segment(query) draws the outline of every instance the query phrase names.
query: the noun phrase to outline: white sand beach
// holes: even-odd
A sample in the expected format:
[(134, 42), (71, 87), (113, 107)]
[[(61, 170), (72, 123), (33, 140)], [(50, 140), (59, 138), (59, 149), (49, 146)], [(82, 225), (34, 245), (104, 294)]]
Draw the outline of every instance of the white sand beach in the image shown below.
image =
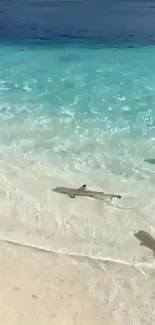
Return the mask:
[(91, 324), (97, 325), (102, 324), (117, 324), (112, 317), (112, 313), (108, 307), (103, 305), (102, 290), (105, 290), (103, 281), (104, 277), (101, 271), (94, 268), (85, 263), (80, 264), (73, 259), (59, 256), (55, 254), (36, 251), (30, 249), (0, 242), (0, 268), (1, 272), (0, 281), (0, 324), (11, 325), (24, 325), (31, 324), (35, 325), (52, 324), (54, 325)]
[(143, 324), (148, 325), (152, 324), (155, 319), (154, 305), (155, 297), (155, 293), (154, 270), (147, 268), (147, 275), (143, 274), (133, 266), (129, 266), (116, 263), (95, 261), (88, 258), (79, 258), (52, 253), (0, 241), (0, 268), (1, 272), (0, 283), (0, 324), (9, 325), (25, 325), (29, 324), (38, 325), (48, 324), (57, 325), (101, 325), (116, 325)]

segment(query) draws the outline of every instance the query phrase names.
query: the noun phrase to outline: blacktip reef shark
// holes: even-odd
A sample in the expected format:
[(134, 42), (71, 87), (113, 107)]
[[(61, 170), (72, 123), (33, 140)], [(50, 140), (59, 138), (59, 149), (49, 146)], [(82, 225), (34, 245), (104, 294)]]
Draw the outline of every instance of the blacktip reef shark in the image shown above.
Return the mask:
[(144, 246), (151, 250), (152, 250), (152, 251), (154, 255), (154, 259), (155, 257), (155, 239), (147, 232), (143, 230), (139, 230), (138, 232), (134, 234), (135, 238), (137, 238), (140, 242), (140, 246)]
[(75, 198), (77, 196), (85, 196), (93, 198), (99, 200), (106, 200), (106, 198), (110, 200), (114, 199), (112, 198), (116, 198), (120, 199), (121, 197), (120, 195), (112, 194), (106, 194), (103, 192), (87, 190), (86, 187), (86, 183), (79, 188), (78, 189), (63, 187), (57, 187), (53, 189), (53, 191), (61, 194), (65, 194), (69, 196), (71, 198)]
[(144, 161), (150, 164), (155, 165), (155, 158), (147, 158), (149, 159), (144, 159)]
[[(88, 190), (86, 188), (86, 184), (84, 184), (77, 189), (73, 188), (63, 187), (57, 187), (53, 189), (53, 191), (58, 193), (67, 195), (71, 198), (73, 199), (77, 196), (80, 196), (93, 198), (97, 200), (101, 200), (106, 202), (108, 204), (109, 201), (112, 201), (113, 198), (121, 199), (121, 195), (113, 194), (105, 194), (104, 192)], [(120, 208), (122, 207), (117, 207)]]

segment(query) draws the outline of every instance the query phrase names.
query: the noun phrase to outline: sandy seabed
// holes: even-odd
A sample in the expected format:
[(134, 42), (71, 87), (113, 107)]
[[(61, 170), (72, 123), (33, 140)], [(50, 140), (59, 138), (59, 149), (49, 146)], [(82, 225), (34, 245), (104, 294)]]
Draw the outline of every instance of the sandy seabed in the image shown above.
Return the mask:
[[(155, 222), (154, 216), (155, 206), (154, 193), (155, 189), (153, 184), (148, 177), (144, 179), (124, 178), (118, 175), (106, 174), (97, 170), (91, 170), (87, 169), (87, 173), (76, 173), (56, 168), (52, 162), (36, 156), (13, 155), (11, 149), (4, 155), (5, 150), (1, 153), (0, 168), (0, 282), (0, 325), (49, 325), (92, 325), (152, 325), (155, 320), (155, 265), (152, 251), (145, 247), (139, 245), (139, 241), (133, 235), (143, 229), (155, 238)], [(122, 194), (122, 200), (113, 203), (123, 208), (118, 209), (103, 202), (87, 198), (77, 198), (73, 200), (66, 196), (55, 193), (51, 190), (56, 186), (67, 186), (77, 188), (85, 182), (89, 189)]]

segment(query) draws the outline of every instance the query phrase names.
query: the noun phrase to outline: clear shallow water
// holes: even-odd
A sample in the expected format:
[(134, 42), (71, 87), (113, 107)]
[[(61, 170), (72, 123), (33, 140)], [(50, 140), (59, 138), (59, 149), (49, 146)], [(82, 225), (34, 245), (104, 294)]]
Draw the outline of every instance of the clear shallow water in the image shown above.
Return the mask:
[[(65, 197), (52, 194), (52, 186), (63, 185), (78, 186), (83, 182), (101, 189), (140, 196), (141, 192), (141, 200), (145, 208), (146, 225), (150, 225), (153, 221), (151, 214), (154, 208), (153, 198), (155, 179), (154, 166), (146, 163), (144, 158), (155, 158), (155, 74), (155, 47), (133, 48), (112, 48), (98, 47), (94, 48), (74, 44), (52, 47), (36, 45), (5, 45), (0, 47), (0, 143), (1, 185), (2, 192), (1, 207), (1, 227), (4, 235), (22, 239), (29, 236), (33, 242), (38, 243), (46, 238), (50, 247), (69, 249), (87, 254), (92, 249), (96, 254), (118, 256), (125, 257), (126, 249), (132, 240), (130, 237), (120, 254), (120, 246), (126, 237), (126, 232), (120, 237), (120, 233), (126, 226), (130, 232), (137, 227), (139, 220), (135, 217), (140, 210), (132, 212), (133, 222), (130, 216), (130, 212), (126, 212), (127, 224), (125, 219), (113, 224), (110, 222), (121, 212), (107, 210), (103, 213), (103, 209), (97, 201), (73, 201)], [(103, 248), (103, 238), (107, 238), (108, 233), (113, 237), (115, 232), (115, 246), (112, 240)], [(103, 214), (107, 216), (106, 226), (103, 222)], [(149, 214), (145, 199), (149, 200)]]
[(89, 167), (103, 169), (112, 173), (136, 176), (135, 165), (138, 173), (139, 164), (150, 168), (144, 162), (144, 158), (154, 157), (155, 134), (155, 77), (153, 73), (155, 66), (155, 61), (154, 57), (155, 47), (139, 48), (103, 48), (93, 49), (74, 45), (51, 47), (44, 47), (32, 45), (28, 46), (1, 46), (0, 81), (1, 129), (11, 125), (11, 133), (3, 141), (16, 144), (21, 152), (43, 152), (46, 148), (46, 153), (50, 158), (61, 164), (61, 168), (67, 168), (73, 170)]

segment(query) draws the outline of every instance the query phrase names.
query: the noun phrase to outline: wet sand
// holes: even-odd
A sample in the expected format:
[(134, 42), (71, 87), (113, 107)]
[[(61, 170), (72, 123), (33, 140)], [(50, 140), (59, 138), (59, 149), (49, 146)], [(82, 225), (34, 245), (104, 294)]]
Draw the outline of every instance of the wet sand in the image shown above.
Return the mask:
[(78, 264), (74, 264), (72, 258), (63, 257), (53, 254), (40, 252), (27, 248), (1, 242), (0, 253), (1, 272), (0, 283), (0, 324), (25, 325), (30, 324), (37, 325), (50, 324), (55, 325), (68, 324), (115, 324), (110, 316), (110, 311), (105, 311), (102, 303), (99, 284), (96, 275), (96, 270), (87, 265), (83, 265), (81, 269)]
[(9, 325), (25, 325), (29, 324), (38, 325), (48, 324), (57, 325), (71, 325), (75, 324), (82, 325), (89, 324), (87, 325), (141, 324), (150, 325), (153, 321), (155, 314), (153, 311), (155, 299), (155, 273), (152, 267), (145, 269), (145, 274), (131, 266), (123, 265), (118, 263), (94, 261), (90, 259), (65, 256), (8, 243), (1, 241), (0, 246), (0, 268), (1, 272), (0, 283), (0, 324)]

